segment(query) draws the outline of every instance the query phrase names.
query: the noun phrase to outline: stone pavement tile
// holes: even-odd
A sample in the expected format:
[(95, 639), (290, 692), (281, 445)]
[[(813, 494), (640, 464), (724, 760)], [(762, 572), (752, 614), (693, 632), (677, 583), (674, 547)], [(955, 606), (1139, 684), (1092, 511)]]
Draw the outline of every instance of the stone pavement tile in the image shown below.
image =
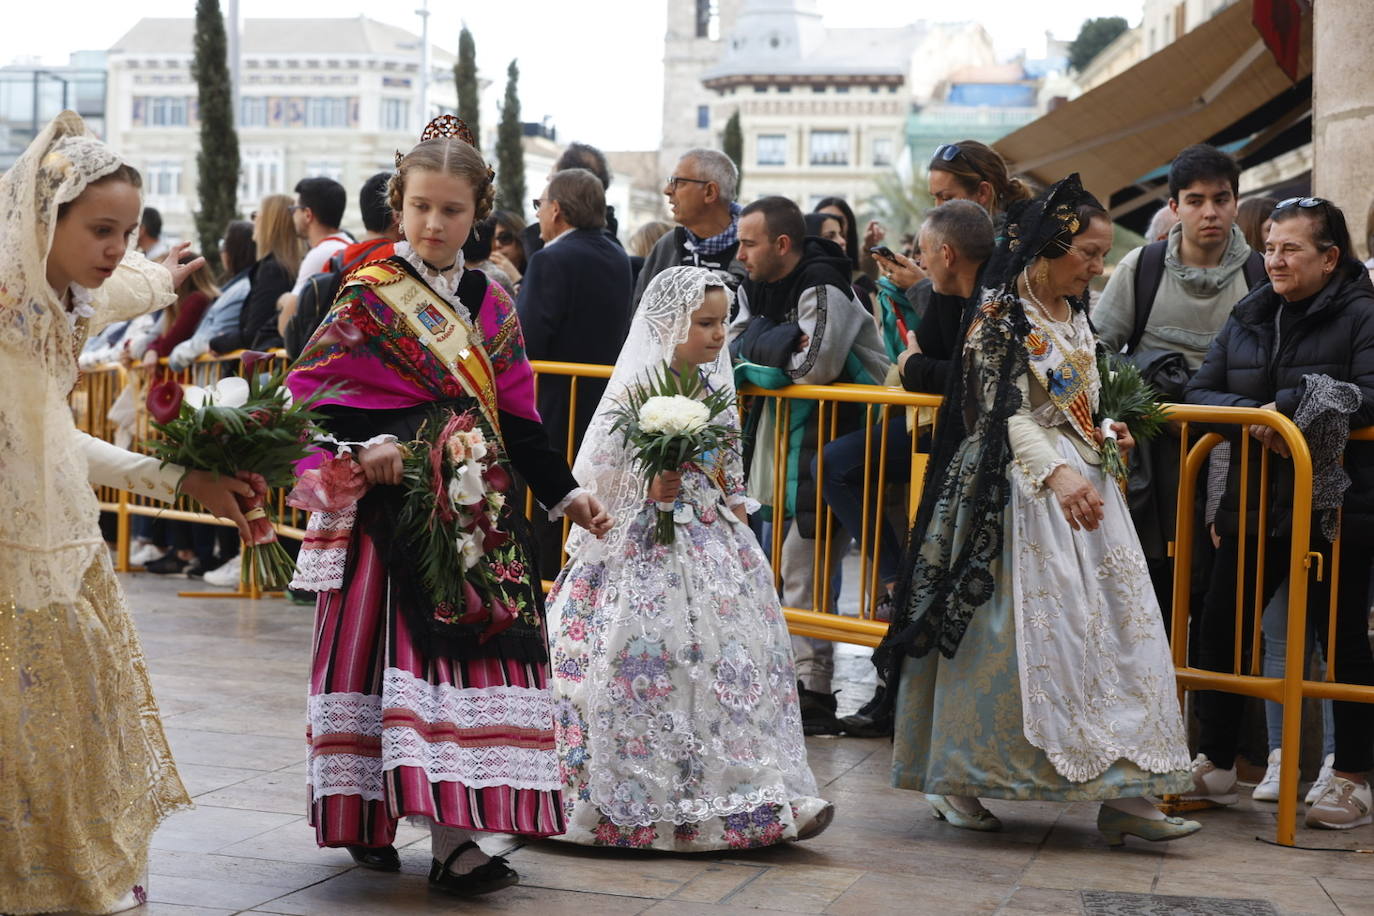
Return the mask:
[[(1176, 873), (1203, 872), (1212, 869), (1243, 873), (1258, 873), (1274, 875), (1329, 877), (1365, 880), (1372, 877), (1370, 858), (1363, 855), (1333, 853), (1280, 847), (1266, 843), (1255, 842), (1252, 837), (1206, 842), (1209, 838), (1205, 827), (1196, 840), (1174, 843), (1161, 868), (1161, 876), (1170, 876)], [(1346, 834), (1332, 831), (1311, 831), (1308, 836), (1298, 835), (1297, 843), (1304, 845), (1341, 845), (1321, 840), (1344, 840)]]
[(254, 776), (261, 775), (263, 771), (254, 769), (215, 766), (190, 763), (177, 759), (177, 770), (189, 794), (194, 798), (240, 782)]
[(1095, 889), (1145, 893), (1152, 891), (1159, 868), (1161, 854), (1128, 847), (1123, 849), (1105, 849), (1098, 851), (1043, 849), (1023, 872), (1020, 883), (1035, 887), (1072, 890)]
[(197, 803), (224, 807), (276, 812), (297, 815), (303, 814), (307, 809), (309, 797), (305, 779), (297, 773), (279, 770), (268, 773), (253, 772), (246, 778), (232, 785), (220, 788), (196, 797)]
[(150, 665), (150, 677), (155, 697), (161, 706), (164, 699), (197, 708), (246, 701), (269, 694), (278, 694), (282, 689), (282, 683), (276, 681), (242, 680), (191, 674), (176, 674), (166, 671), (161, 660)]
[(672, 893), (671, 900), (690, 903), (711, 904), (717, 903), (763, 873), (765, 868), (731, 864), (714, 861)]
[(168, 726), (165, 730), (175, 759), (179, 762), (207, 765), (236, 767), (260, 770), (274, 770), (303, 761), (306, 756), (307, 750), (303, 739), (234, 734)]
[(293, 695), (288, 702), (274, 702), (266, 698), (254, 698), (239, 702), (205, 706), (179, 714), (163, 714), (164, 725), (171, 728), (182, 727), (206, 731), (296, 739), (303, 757), (305, 752), (306, 712), (304, 699)]
[(1053, 889), (1021, 886), (1011, 896), (996, 912), (996, 916), (1062, 916), (1081, 912), (1081, 900), (1077, 890)]
[(722, 913), (735, 913), (747, 911), (757, 912), (762, 916), (806, 916), (806, 914), (796, 911), (781, 910), (774, 907), (764, 909), (740, 907), (732, 903), (728, 906), (722, 906), (704, 903), (671, 899), (654, 903), (642, 912), (647, 916), (718, 916)]
[(1164, 895), (1188, 895), (1248, 899), (1260, 898), (1271, 902), (1287, 916), (1340, 916), (1341, 910), (1328, 896), (1316, 877), (1265, 873), (1243, 873), (1221, 867), (1209, 870), (1190, 872), (1174, 871), (1160, 876), (1153, 893)]
[(1319, 883), (1333, 902), (1338, 906), (1344, 916), (1374, 916), (1374, 873), (1367, 871), (1372, 877), (1364, 880), (1324, 877), (1318, 879)]
[(749, 907), (809, 913), (821, 913), (839, 897), (864, 876), (863, 870), (835, 868), (821, 866), (793, 867), (780, 866), (769, 869), (726, 899), (722, 904), (727, 912), (737, 908)]
[(233, 910), (240, 910), (266, 903), (291, 891), (280, 888), (269, 887), (238, 881), (206, 878), (158, 876), (149, 880), (149, 899), (159, 903), (226, 908)]
[[(353, 867), (353, 860), (343, 848), (321, 848), (316, 845), (314, 828), (310, 826), (303, 815), (287, 819), (285, 824), (215, 851), (222, 855), (330, 867)], [(428, 829), (411, 826), (403, 820), (397, 827), (395, 843), (404, 860), (410, 853), (409, 846), (416, 844), (423, 848), (414, 853), (420, 863), (413, 870), (426, 874), (430, 863), (429, 854)], [(273, 813), (273, 817), (284, 817)], [(483, 846), (491, 850), (484, 841)]]
[(153, 849), (150, 855), (149, 868), (152, 885), (157, 885), (165, 877), (193, 878), (221, 882), (235, 882), (276, 889), (280, 892), (294, 891), (338, 875), (344, 870), (343, 866), (322, 866), (212, 854), (202, 854), (169, 850)]
[(826, 907), (822, 912), (839, 916), (934, 916), (992, 914), (1012, 892), (1014, 885), (1010, 882), (999, 884), (989, 883), (960, 876), (938, 877), (925, 876), (915, 877), (869, 874), (856, 881)]
[(237, 910), (201, 906), (172, 904), (150, 901), (142, 907), (130, 912), (138, 916), (232, 916)]
[(240, 810), (201, 805), (193, 809), (176, 813), (169, 817), (154, 834), (151, 844), (152, 848), (206, 853), (217, 851), (303, 818), (275, 813)]
[(620, 851), (574, 846), (552, 842), (542, 842), (525, 846), (507, 856), (512, 867), (520, 873), (522, 886), (658, 899), (669, 897), (706, 869), (712, 861), (700, 856), (675, 856), (630, 850)]
[(654, 901), (645, 898), (571, 892), (520, 885), (474, 899), (462, 899), (430, 891), (425, 875), (401, 874), (383, 874), (355, 869), (333, 879), (278, 899), (258, 909), (263, 912), (293, 916), (379, 916), (383, 914), (426, 914), (517, 913), (544, 916), (619, 916), (640, 913)]

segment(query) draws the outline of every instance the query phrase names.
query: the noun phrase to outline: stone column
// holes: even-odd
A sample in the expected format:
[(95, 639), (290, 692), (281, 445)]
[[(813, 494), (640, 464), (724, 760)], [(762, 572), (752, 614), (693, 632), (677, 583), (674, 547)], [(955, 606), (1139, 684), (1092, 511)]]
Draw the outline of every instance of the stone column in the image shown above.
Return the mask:
[(1313, 193), (1336, 202), (1347, 216), (1356, 256), (1364, 260), (1374, 254), (1367, 250), (1366, 218), (1374, 195), (1374, 150), (1370, 143), (1374, 133), (1374, 62), (1350, 36), (1374, 36), (1374, 4), (1366, 0), (1322, 0), (1314, 4), (1313, 43), (1314, 76), (1313, 91), (1314, 172)]

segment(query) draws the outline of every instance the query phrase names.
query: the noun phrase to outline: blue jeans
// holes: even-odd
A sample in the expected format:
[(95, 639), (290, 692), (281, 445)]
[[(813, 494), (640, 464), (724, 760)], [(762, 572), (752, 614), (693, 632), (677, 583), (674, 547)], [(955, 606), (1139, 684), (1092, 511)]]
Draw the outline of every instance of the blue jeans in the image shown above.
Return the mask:
[[(874, 426), (838, 437), (824, 447), (824, 476), (821, 482), (823, 498), (849, 536), (858, 540), (863, 529), (864, 511), (865, 450), (867, 441), (871, 438), (871, 456), (873, 464), (868, 496), (870, 512), (879, 518), (881, 541), (878, 551), (879, 574), (884, 585), (899, 578), (904, 532), (898, 533), (882, 508), (882, 496), (876, 489), (878, 457), (884, 451), (882, 440), (884, 425), (879, 421)], [(887, 421), (886, 468), (886, 483), (907, 483), (910, 479), (912, 441), (905, 427), (905, 411), (893, 408)], [(813, 459), (812, 472), (815, 477), (817, 466)]]
[[(1263, 640), (1262, 674), (1267, 677), (1283, 677), (1286, 666), (1287, 615), (1289, 595), (1288, 584), (1286, 580), (1265, 607), (1261, 621)], [(1281, 746), (1283, 704), (1265, 700), (1265, 713), (1269, 747), (1271, 751)], [(1332, 700), (1321, 700), (1323, 724), (1323, 757), (1335, 754), (1335, 732)], [(1306, 658), (1311, 651), (1316, 625), (1325, 626), (1325, 615), (1308, 615), (1309, 628)], [(1326, 670), (1323, 662), (1322, 673)]]

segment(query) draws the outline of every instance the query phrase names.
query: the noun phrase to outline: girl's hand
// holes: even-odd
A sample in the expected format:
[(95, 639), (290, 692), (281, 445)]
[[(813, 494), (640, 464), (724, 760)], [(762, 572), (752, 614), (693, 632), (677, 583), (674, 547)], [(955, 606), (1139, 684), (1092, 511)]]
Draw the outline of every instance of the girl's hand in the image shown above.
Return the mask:
[(504, 255), (496, 251), (492, 251), (488, 259), (493, 265), (507, 274), (513, 284), (518, 284), (522, 278), (521, 272), (515, 268), (512, 262)]
[(742, 503), (731, 508), (731, 510), (739, 520), (741, 524), (747, 526), (748, 524), (748, 514), (744, 504)]
[(144, 369), (148, 371), (154, 370), (158, 366), (159, 358), (157, 351), (150, 348), (144, 355), (142, 363)]
[(369, 484), (400, 484), (402, 480), (403, 466), (401, 449), (395, 442), (386, 442), (364, 448), (355, 457)]
[(191, 242), (187, 241), (173, 245), (161, 262), (171, 275), (173, 290), (179, 288), (186, 278), (206, 265), (205, 257), (199, 257), (184, 265), (178, 263), (181, 256), (190, 249)]
[(878, 246), (885, 239), (885, 229), (879, 221), (875, 220), (870, 220), (865, 229), (862, 244), (863, 251), (867, 252), (870, 248)]
[(1091, 483), (1078, 473), (1067, 466), (1061, 465), (1044, 482), (1055, 493), (1066, 519), (1074, 530), (1085, 529), (1089, 531), (1096, 530), (1103, 516), (1103, 500)]
[(248, 522), (235, 497), (241, 496), (247, 499), (254, 495), (253, 487), (247, 482), (238, 478), (201, 470), (189, 470), (180, 481), (180, 490), (194, 499), (215, 516), (233, 521), (245, 542), (252, 543), (253, 537)]
[(682, 477), (680, 472), (672, 471), (665, 471), (656, 476), (651, 483), (648, 492), (648, 497), (658, 503), (672, 503), (676, 501), (681, 491), (681, 483)]
[(600, 539), (613, 528), (614, 521), (605, 510), (604, 506), (591, 493), (583, 493), (572, 500), (565, 509), (565, 515), (573, 522)]

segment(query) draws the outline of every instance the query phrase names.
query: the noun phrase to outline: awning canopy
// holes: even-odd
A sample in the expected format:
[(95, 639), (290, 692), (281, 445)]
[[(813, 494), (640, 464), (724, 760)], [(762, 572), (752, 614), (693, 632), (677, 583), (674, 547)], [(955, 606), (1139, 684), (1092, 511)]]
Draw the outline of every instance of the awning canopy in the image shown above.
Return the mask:
[(1238, 140), (1235, 129), (1263, 109), (1274, 119), (1250, 132), (1261, 147), (1274, 147), (1269, 133), (1292, 132), (1310, 112), (1310, 75), (1313, 67), (1309, 16), (1306, 20), (1297, 87), (1280, 69), (1251, 21), (1251, 2), (1241, 0), (1128, 70), (994, 143), (1013, 171), (1047, 184), (1078, 171), (1085, 186), (1105, 202), (1168, 162), (1185, 146), (1221, 136)]

